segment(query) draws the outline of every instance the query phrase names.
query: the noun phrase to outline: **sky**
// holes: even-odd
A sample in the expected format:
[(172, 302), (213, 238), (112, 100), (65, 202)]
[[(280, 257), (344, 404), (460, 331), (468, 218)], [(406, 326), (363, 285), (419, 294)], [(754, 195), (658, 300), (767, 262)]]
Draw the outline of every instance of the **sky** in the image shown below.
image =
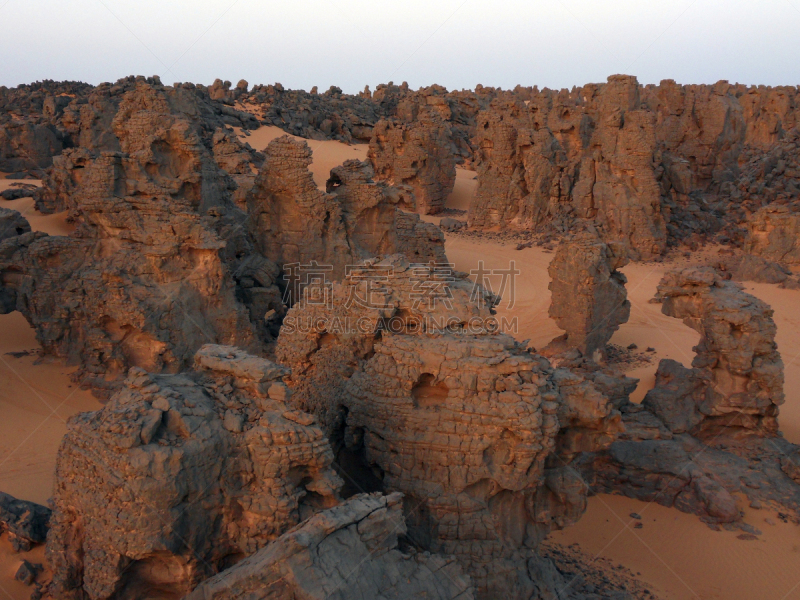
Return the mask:
[(643, 84), (672, 79), (684, 84), (726, 81), (749, 84), (800, 85), (800, 0), (502, 0), (129, 0), (0, 0), (0, 85), (11, 86), (43, 79), (78, 80), (96, 84), (130, 75), (159, 75), (165, 84), (188, 81), (209, 84), (216, 78), (253, 83), (281, 83), (288, 88), (325, 90), (335, 84), (350, 94), (388, 81), (407, 82), (414, 89), (436, 83), (451, 89), (473, 89), (477, 83), (511, 89), (517, 84), (559, 88), (604, 81), (611, 73), (635, 74)]

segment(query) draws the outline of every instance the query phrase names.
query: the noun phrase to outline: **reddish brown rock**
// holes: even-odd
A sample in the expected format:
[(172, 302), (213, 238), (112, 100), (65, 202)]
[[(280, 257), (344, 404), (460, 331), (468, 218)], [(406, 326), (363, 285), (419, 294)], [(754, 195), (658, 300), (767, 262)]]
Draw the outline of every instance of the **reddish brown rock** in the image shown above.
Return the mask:
[(702, 334), (692, 365), (702, 371), (708, 383), (697, 409), (703, 416), (702, 428), (714, 430), (718, 427), (740, 427), (768, 434), (777, 432), (778, 406), (784, 402), (783, 385), (783, 365), (775, 341), (776, 327), (772, 317), (773, 311), (762, 301), (744, 292), (738, 284), (723, 280), (713, 268), (690, 268), (666, 274), (658, 286), (658, 297), (662, 299), (664, 314), (683, 319), (685, 323)]
[[(527, 598), (540, 585), (536, 547), (551, 528), (567, 526), (582, 514), (588, 489), (569, 464), (582, 453), (600, 451), (613, 442), (621, 420), (610, 399), (631, 390), (614, 391), (617, 381), (601, 374), (577, 374), (565, 369), (552, 370), (545, 358), (525, 352), (511, 337), (499, 333), (491, 310), (497, 299), (457, 274), (421, 279), (402, 257), (388, 257), (381, 261), (368, 261), (342, 284), (334, 283), (329, 290), (330, 304), (319, 301), (320, 295), (309, 296), (289, 310), (278, 340), (277, 356), (292, 368), (292, 402), (319, 417), (335, 447), (346, 481), (343, 494), (378, 490), (401, 491), (406, 495), (410, 541), (428, 551), (454, 554), (474, 581), (480, 597)], [(436, 298), (420, 296), (424, 283), (435, 284)]]
[[(229, 271), (238, 262), (225, 254), (241, 241), (232, 235), (227, 242), (215, 229), (236, 212), (228, 195), (235, 184), (219, 167), (203, 142), (204, 126), (178, 112), (184, 91), (169, 91), (141, 82), (121, 100), (112, 126), (122, 151), (93, 155), (81, 149), (60, 158), (54, 172), (65, 176), (48, 180), (52, 210), (68, 207), (78, 229), (69, 237), (26, 234), (7, 241), (0, 252), (4, 296), (14, 298), (5, 308), (20, 310), (33, 325), (43, 349), (82, 367), (91, 375), (124, 373), (131, 365), (151, 370), (176, 372), (186, 367), (197, 349), (206, 342), (232, 343), (253, 349), (260, 347), (245, 306), (237, 299), (236, 282)], [(104, 378), (94, 377), (98, 385)]]
[(47, 548), (48, 561), (54, 573), (50, 592), (56, 598), (116, 598), (181, 597), (205, 578), (261, 548), (315, 512), (334, 505), (341, 481), (332, 468), (333, 455), (328, 443), (309, 415), (290, 410), (280, 398), (285, 368), (232, 347), (208, 345), (196, 353), (196, 371), (177, 375), (151, 375), (134, 367), (122, 388), (101, 411), (74, 416), (58, 453), (53, 513)]
[(789, 206), (773, 205), (765, 207), (758, 211), (748, 222), (748, 236), (744, 247), (745, 252), (767, 260), (788, 265), (800, 264), (800, 212), (793, 210)]
[(470, 209), (469, 225), (477, 227), (507, 225), (519, 229), (535, 229), (558, 217), (593, 221), (599, 225), (603, 241), (618, 241), (625, 244), (634, 258), (651, 258), (663, 253), (666, 243), (665, 220), (661, 214), (660, 193), (652, 165), (656, 148), (654, 115), (640, 107), (639, 85), (634, 77), (611, 76), (604, 86), (589, 85), (574, 93), (544, 94), (535, 97), (526, 105), (518, 102), (496, 101), (490, 109), (479, 115), (475, 141), (478, 176), (478, 191)]
[[(525, 563), (550, 528), (567, 526), (585, 511), (586, 486), (570, 469), (547, 465), (545, 461), (553, 449), (558, 428), (559, 392), (548, 376), (548, 361), (521, 351), (509, 336), (476, 336), (447, 334), (439, 336), (388, 336), (375, 346), (375, 354), (348, 382), (344, 404), (347, 410), (344, 446), (350, 455), (360, 456), (366, 466), (379, 470), (385, 489), (402, 491), (406, 497), (410, 540), (431, 551), (454, 555), (473, 579), (480, 597), (528, 597), (535, 585)], [(369, 485), (371, 481), (354, 469), (349, 475), (356, 485)]]
[(311, 163), (311, 151), (306, 143), (285, 136), (272, 141), (266, 151), (266, 160), (248, 200), (249, 224), (258, 249), (266, 256), (280, 265), (309, 265), (314, 260), (320, 265), (333, 267), (326, 273), (329, 280), (341, 280), (345, 275), (347, 266), (356, 264), (377, 254), (405, 252), (423, 261), (443, 259), (443, 237), (439, 231), (420, 221), (418, 216), (410, 217), (399, 215), (395, 205), (400, 199), (397, 190), (372, 181), (372, 172), (368, 164), (352, 160), (333, 170), (325, 193), (318, 189), (308, 168)]
[(415, 202), (413, 209), (422, 214), (435, 214), (441, 211), (447, 198), (452, 191), (455, 183), (455, 155), (452, 147), (450, 127), (437, 113), (427, 110), (420, 110), (412, 120), (404, 122), (393, 120), (381, 120), (375, 126), (368, 155), (374, 169), (376, 178), (395, 186), (409, 186), (413, 192)]
[(583, 232), (562, 243), (548, 268), (551, 279), (549, 288), (552, 294), (549, 314), (566, 333), (564, 338), (554, 339), (555, 344), (568, 348), (577, 348), (583, 356), (592, 357), (596, 351), (602, 352), (614, 333), (630, 317), (630, 305), (625, 288), (626, 278), (618, 269), (624, 266), (628, 261), (624, 245), (608, 245), (599, 240), (593, 232)]
[(481, 287), (476, 286), (446, 263), (414, 264), (402, 255), (391, 255), (381, 260), (373, 259), (350, 271), (343, 282), (335, 282), (320, 294), (307, 294), (289, 310), (278, 338), (276, 357), (292, 369), (291, 385), (294, 391), (292, 402), (300, 408), (316, 414), (330, 436), (341, 424), (344, 388), (348, 379), (374, 351), (374, 343), (383, 336), (397, 334), (421, 334), (427, 331), (470, 330), (477, 332), (498, 324), (490, 312), (495, 299)]

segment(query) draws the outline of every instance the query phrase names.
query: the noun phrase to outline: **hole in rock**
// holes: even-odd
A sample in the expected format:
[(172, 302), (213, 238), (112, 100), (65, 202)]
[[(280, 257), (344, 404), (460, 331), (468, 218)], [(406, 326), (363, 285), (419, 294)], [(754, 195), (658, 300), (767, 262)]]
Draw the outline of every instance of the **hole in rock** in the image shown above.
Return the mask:
[(439, 406), (445, 401), (448, 396), (449, 390), (444, 382), (436, 382), (434, 375), (430, 373), (422, 373), (419, 379), (412, 389), (412, 396), (415, 408), (431, 408)]
[(335, 189), (341, 186), (343, 182), (337, 175), (331, 174), (330, 178), (326, 181), (326, 192), (329, 193)]
[(384, 474), (382, 469), (377, 465), (370, 465), (366, 457), (366, 450), (364, 441), (365, 433), (363, 428), (356, 429), (351, 437), (349, 448), (344, 442), (344, 433), (346, 426), (346, 412), (340, 428), (332, 437), (332, 444), (336, 449), (336, 460), (334, 465), (340, 476), (344, 481), (344, 485), (340, 491), (341, 497), (345, 499), (360, 493), (384, 492), (383, 478)]
[(166, 553), (157, 553), (135, 561), (125, 571), (120, 582), (119, 592), (114, 596), (119, 600), (178, 600), (186, 595), (190, 591), (190, 584), (192, 577), (192, 568), (183, 558)]

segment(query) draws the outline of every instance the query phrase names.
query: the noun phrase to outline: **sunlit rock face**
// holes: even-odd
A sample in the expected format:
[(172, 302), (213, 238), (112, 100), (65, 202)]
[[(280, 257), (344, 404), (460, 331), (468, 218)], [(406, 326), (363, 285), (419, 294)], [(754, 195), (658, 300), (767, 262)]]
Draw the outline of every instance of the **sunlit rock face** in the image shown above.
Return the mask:
[[(119, 99), (111, 126), (119, 151), (73, 150), (58, 158), (39, 200), (43, 210), (68, 210), (78, 229), (70, 236), (48, 236), (39, 233), (23, 236), (4, 246), (0, 264), (5, 295), (16, 298), (10, 309), (20, 310), (34, 327), (44, 349), (82, 367), (101, 386), (102, 374), (116, 375), (135, 365), (150, 371), (176, 372), (191, 364), (193, 354), (205, 342), (225, 342), (256, 350), (260, 347), (247, 307), (237, 298), (237, 268), (252, 247), (234, 223), (245, 217), (230, 201), (237, 184), (219, 167), (207, 145), (214, 132), (190, 110), (200, 104), (187, 89), (167, 89), (139, 81)], [(276, 289), (267, 275), (261, 283), (265, 290)]]
[(663, 301), (663, 314), (683, 319), (686, 324), (699, 332), (701, 336), (692, 365), (700, 371), (697, 375), (705, 380), (704, 392), (695, 407), (704, 428), (737, 427), (773, 434), (777, 432), (778, 406), (784, 402), (783, 383), (783, 364), (775, 342), (776, 326), (772, 318), (773, 311), (766, 303), (744, 292), (739, 284), (724, 280), (712, 268), (691, 268), (667, 274), (658, 285), (658, 295)]
[(151, 375), (138, 368), (131, 369), (123, 387), (100, 411), (74, 416), (58, 453), (53, 515), (47, 545), (48, 561), (54, 572), (51, 593), (58, 598), (180, 598), (202, 580), (259, 549), (317, 511), (337, 504), (337, 491), (342, 482), (332, 468), (333, 455), (329, 443), (310, 415), (289, 409), (283, 401), (289, 396), (282, 379), (288, 372), (284, 367), (228, 346), (205, 345), (195, 356), (195, 370), (178, 375)]
[(761, 209), (753, 215), (748, 224), (748, 235), (744, 249), (746, 253), (761, 257), (767, 260), (788, 265), (800, 264), (800, 213), (791, 207), (773, 204)]
[(549, 314), (566, 333), (564, 337), (554, 340), (554, 344), (565, 348), (577, 348), (583, 356), (591, 357), (598, 351), (602, 352), (614, 333), (630, 317), (630, 304), (625, 287), (626, 277), (618, 270), (629, 262), (624, 246), (604, 244), (593, 232), (582, 232), (567, 240), (560, 245), (548, 268), (551, 281), (549, 288), (552, 294)]
[(490, 108), (479, 115), (475, 138), (478, 190), (470, 209), (469, 223), (473, 227), (511, 226), (518, 229), (535, 229), (557, 218), (572, 220), (591, 220), (599, 226), (603, 240), (622, 242), (634, 258), (651, 258), (662, 253), (666, 245), (666, 224), (661, 212), (660, 192), (652, 165), (656, 147), (654, 115), (640, 106), (640, 90), (635, 77), (612, 76), (604, 86), (588, 85), (574, 93), (542, 93), (526, 103), (506, 99), (494, 101)]
[(312, 159), (311, 149), (305, 141), (284, 136), (271, 142), (266, 151), (266, 160), (248, 197), (249, 227), (259, 251), (280, 265), (309, 265), (312, 261), (331, 269), (325, 273), (329, 280), (344, 279), (348, 267), (379, 254), (406, 253), (411, 260), (444, 262), (444, 237), (437, 226), (419, 221), (419, 216), (402, 213), (396, 207), (403, 197), (403, 191), (373, 180), (373, 171), (369, 164), (352, 159), (332, 170), (324, 192), (317, 187), (309, 170)]
[(414, 199), (413, 209), (422, 214), (436, 214), (444, 209), (445, 201), (454, 188), (456, 173), (455, 168), (456, 160), (450, 127), (435, 111), (424, 109), (418, 111), (415, 119), (409, 122), (395, 120), (381, 120), (375, 126), (370, 144), (369, 157), (376, 174), (376, 178), (398, 186), (407, 186), (412, 190)]

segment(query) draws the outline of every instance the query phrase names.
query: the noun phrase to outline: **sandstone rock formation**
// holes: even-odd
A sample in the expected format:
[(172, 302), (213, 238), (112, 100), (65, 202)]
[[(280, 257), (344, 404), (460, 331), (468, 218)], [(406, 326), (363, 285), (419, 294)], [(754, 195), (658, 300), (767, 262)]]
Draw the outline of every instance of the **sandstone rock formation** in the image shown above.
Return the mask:
[(778, 405), (783, 402), (783, 366), (774, 341), (775, 331), (771, 308), (743, 291), (736, 283), (723, 280), (713, 268), (688, 268), (666, 274), (659, 285), (658, 297), (664, 304), (663, 313), (680, 318), (702, 335), (692, 369), (673, 361), (661, 360), (656, 376), (656, 384), (639, 406), (626, 400), (614, 402), (622, 416), (623, 432), (604, 451), (588, 451), (571, 461), (596, 492), (623, 494), (697, 514), (710, 523), (740, 522), (742, 514), (737, 495), (746, 497), (753, 507), (769, 503), (781, 505), (800, 519), (800, 486), (796, 483), (790, 457), (796, 454), (798, 449), (777, 434)]
[(407, 531), (404, 521), (402, 495), (397, 493), (386, 496), (378, 494), (356, 496), (341, 505), (318, 514), (282, 536), (267, 547), (233, 567), (206, 581), (187, 596), (187, 600), (219, 600), (246, 597), (253, 600), (297, 597), (322, 600), (357, 598), (383, 598), (389, 600), (404, 600), (412, 598), (426, 598), (436, 600), (470, 600), (474, 598), (469, 579), (452, 559), (426, 553), (408, 553), (401, 550), (399, 540)]
[(280, 379), (288, 373), (285, 368), (232, 347), (206, 345), (195, 355), (195, 371), (177, 375), (152, 375), (133, 367), (122, 389), (100, 411), (74, 416), (58, 453), (53, 517), (46, 552), (54, 574), (50, 593), (59, 598), (106, 598), (179, 597), (193, 589), (200, 581), (261, 548), (316, 511), (334, 505), (341, 481), (332, 468), (332, 450), (311, 416), (286, 408), (287, 390)]
[(568, 466), (551, 459), (558, 435), (562, 400), (546, 359), (524, 352), (509, 336), (444, 334), (437, 336), (392, 335), (375, 345), (375, 355), (349, 379), (343, 404), (347, 410), (343, 442), (350, 461), (339, 462), (363, 467), (342, 468), (355, 486), (370, 486), (377, 476), (385, 489), (404, 492), (410, 541), (433, 552), (455, 555), (475, 583), (479, 598), (529, 598), (541, 583), (536, 571), (536, 547), (552, 528), (562, 528), (576, 521), (585, 510), (588, 489), (579, 475)]
[(800, 211), (797, 206), (793, 211), (790, 206), (776, 205), (769, 205), (756, 212), (748, 223), (748, 235), (744, 248), (745, 252), (768, 260), (787, 265), (800, 264)]
[(374, 343), (384, 335), (446, 331), (481, 331), (495, 323), (491, 312), (495, 299), (480, 286), (476, 286), (466, 279), (466, 274), (457, 272), (447, 263), (412, 263), (402, 255), (390, 255), (380, 260), (372, 259), (349, 271), (344, 281), (334, 283), (327, 289), (311, 290), (289, 310), (277, 341), (276, 357), (292, 369), (291, 384), (294, 393), (292, 402), (301, 409), (316, 414), (329, 436), (341, 425), (342, 398), (347, 379), (374, 351)]
[[(75, 148), (103, 151), (119, 151), (119, 145), (110, 125), (117, 112), (116, 108), (124, 95), (142, 83), (162, 87), (159, 78), (127, 77), (113, 83), (103, 83), (95, 87), (84, 83), (44, 81), (10, 90), (0, 86), (0, 171), (41, 174), (64, 149)], [(213, 101), (204, 87), (191, 84), (175, 84), (175, 88), (184, 89), (200, 103), (201, 111), (196, 111), (197, 106), (185, 105), (186, 112), (230, 126), (255, 128), (259, 125), (250, 114)]]
[(239, 142), (207, 98), (189, 86), (166, 87), (136, 79), (111, 88), (96, 88), (76, 118), (74, 136), (84, 138), (84, 145), (58, 155), (35, 199), (41, 212), (67, 211), (78, 227), (72, 237), (16, 236), (2, 251), (3, 309), (22, 311), (34, 326), (44, 349), (84, 367), (83, 380), (102, 388), (132, 365), (151, 371), (177, 372), (189, 364), (199, 345), (210, 342), (233, 343), (255, 351), (273, 338), (293, 294), (286, 294), (286, 263), (332, 265), (331, 279), (343, 278), (347, 266), (379, 253), (403, 252), (418, 262), (445, 261), (441, 230), (395, 208), (404, 192), (373, 181), (368, 164), (351, 161), (333, 170), (328, 193), (318, 191), (309, 173), (310, 151), (306, 144), (286, 139), (273, 141), (267, 158)]
[(714, 85), (679, 85), (669, 79), (658, 85), (639, 86), (633, 77), (612, 76), (606, 85), (591, 84), (570, 90), (531, 90), (526, 93), (495, 95), (491, 105), (479, 115), (473, 144), (480, 185), (470, 216), (470, 225), (480, 228), (507, 225), (515, 229), (554, 230), (560, 234), (570, 229), (573, 219), (591, 219), (604, 226), (603, 240), (628, 241), (634, 259), (651, 257), (663, 252), (666, 240), (673, 244), (717, 234), (719, 241), (742, 244), (742, 226), (751, 214), (769, 202), (788, 202), (800, 187), (797, 121), (797, 88), (745, 87), (721, 82)]
[(583, 232), (562, 243), (548, 268), (551, 279), (549, 288), (552, 294), (549, 314), (567, 334), (553, 342), (568, 348), (578, 348), (583, 356), (591, 357), (597, 350), (602, 352), (614, 333), (630, 317), (630, 305), (625, 288), (626, 278), (618, 269), (628, 263), (624, 245), (608, 245), (599, 240), (593, 232)]
[(738, 284), (722, 280), (712, 268), (692, 268), (667, 274), (658, 286), (658, 295), (663, 301), (663, 313), (683, 320), (686, 324), (699, 332), (701, 337), (692, 366), (703, 371), (701, 375), (692, 375), (689, 380), (702, 376), (708, 380), (705, 392), (695, 405), (696, 414), (685, 418), (703, 421), (703, 428), (730, 427), (742, 427), (773, 434), (777, 432), (778, 406), (783, 403), (783, 365), (775, 343), (776, 326), (772, 318), (773, 311), (762, 301), (743, 292)]
[(407, 218), (399, 214), (394, 205), (400, 200), (396, 191), (372, 180), (372, 171), (368, 164), (351, 160), (333, 170), (325, 193), (318, 189), (308, 168), (311, 163), (311, 151), (307, 143), (285, 136), (272, 141), (266, 151), (267, 158), (248, 198), (249, 225), (259, 251), (280, 265), (310, 265), (313, 260), (321, 266), (331, 267), (327, 273), (328, 280), (341, 280), (345, 275), (347, 267), (377, 254), (405, 252), (422, 261), (443, 259), (443, 237), (437, 227), (422, 223), (418, 217)]
[(498, 298), (451, 270), (416, 270), (401, 256), (366, 262), (341, 284), (332, 284), (325, 302), (310, 294), (288, 312), (278, 342), (276, 356), (292, 368), (292, 403), (318, 416), (333, 444), (346, 482), (342, 494), (383, 490), (404, 492), (410, 542), (422, 549), (454, 556), (474, 580), (479, 597), (530, 597), (542, 582), (539, 571), (549, 568), (537, 558), (536, 547), (551, 529), (571, 524), (584, 512), (588, 489), (569, 464), (578, 454), (605, 449), (615, 438), (621, 417), (609, 400), (616, 394), (626, 396), (630, 389), (612, 390), (620, 382), (599, 373), (575, 374), (566, 369), (553, 370), (545, 358), (528, 353), (509, 336), (497, 332), (499, 325), (491, 310)]
[(656, 145), (654, 118), (640, 107), (639, 85), (634, 77), (614, 76), (603, 86), (590, 85), (573, 94), (544, 94), (534, 97), (527, 105), (514, 101), (496, 101), (480, 115), (475, 138), (478, 190), (470, 210), (469, 224), (477, 228), (504, 225), (525, 229), (536, 228), (560, 215), (597, 222), (604, 240), (625, 242), (634, 258), (650, 258), (663, 252), (666, 242), (665, 222), (661, 212), (659, 189), (652, 166)]
[(169, 91), (141, 82), (123, 97), (112, 126), (122, 152), (105, 152), (95, 156), (82, 149), (61, 157), (53, 172), (65, 174), (59, 181), (72, 183), (66, 187), (50, 186), (51, 209), (68, 208), (79, 228), (70, 238), (27, 233), (6, 242), (2, 250), (3, 296), (15, 295), (14, 307), (31, 322), (44, 349), (81, 365), (90, 373), (115, 375), (134, 365), (151, 371), (177, 371), (188, 365), (195, 351), (205, 342), (233, 343), (254, 349), (259, 347), (245, 307), (237, 298), (236, 284), (223, 257), (225, 247), (237, 244), (239, 239), (224, 240), (215, 230), (233, 210), (229, 194), (235, 184), (220, 170), (202, 140), (206, 132), (202, 125), (180, 111), (187, 100), (185, 90)]
[(455, 156), (451, 141), (452, 135), (446, 123), (436, 113), (421, 111), (409, 122), (380, 120), (375, 126), (368, 155), (378, 179), (393, 185), (408, 185), (413, 191), (416, 211), (422, 214), (435, 214), (441, 211), (447, 198), (452, 191), (455, 183)]

